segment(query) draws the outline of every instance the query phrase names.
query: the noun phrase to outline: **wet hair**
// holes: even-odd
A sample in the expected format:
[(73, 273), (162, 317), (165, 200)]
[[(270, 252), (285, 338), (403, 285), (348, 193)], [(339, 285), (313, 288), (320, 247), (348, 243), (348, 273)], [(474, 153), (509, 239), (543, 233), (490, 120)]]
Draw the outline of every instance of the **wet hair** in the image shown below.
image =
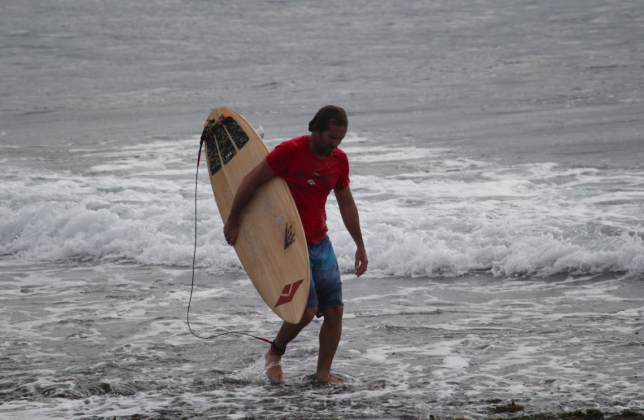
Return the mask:
[(316, 131), (321, 133), (329, 130), (329, 126), (331, 125), (348, 128), (348, 119), (345, 111), (343, 108), (331, 105), (329, 105), (321, 108), (310, 122), (308, 128), (310, 132)]

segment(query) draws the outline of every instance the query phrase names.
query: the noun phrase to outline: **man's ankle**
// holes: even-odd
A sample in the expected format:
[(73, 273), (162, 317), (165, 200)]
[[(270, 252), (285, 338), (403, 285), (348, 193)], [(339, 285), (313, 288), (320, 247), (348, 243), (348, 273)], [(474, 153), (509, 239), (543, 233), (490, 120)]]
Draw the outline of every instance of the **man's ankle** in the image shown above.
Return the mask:
[(268, 356), (281, 359), (281, 355), (276, 354), (272, 349), (269, 349), (268, 352)]
[(285, 348), (286, 347), (282, 348), (278, 346), (273, 342), (271, 344), (270, 351), (274, 354), (280, 357), (285, 354)]

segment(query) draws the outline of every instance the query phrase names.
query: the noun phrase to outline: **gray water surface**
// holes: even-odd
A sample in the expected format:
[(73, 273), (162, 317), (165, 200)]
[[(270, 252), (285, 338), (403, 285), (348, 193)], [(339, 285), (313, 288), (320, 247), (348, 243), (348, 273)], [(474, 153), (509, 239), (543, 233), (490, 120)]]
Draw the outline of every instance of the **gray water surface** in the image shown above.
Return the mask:
[[(490, 408), (515, 400), (530, 414), (597, 408), (610, 415), (628, 409), (643, 412), (644, 218), (644, 9), (639, 1), (396, 1), (97, 1), (3, 2), (0, 13), (0, 419), (119, 418), (310, 418), (488, 418)], [(315, 320), (288, 349), (284, 362), (287, 385), (270, 386), (262, 369), (266, 343), (237, 335), (205, 341), (190, 335), (186, 322), (194, 239), (194, 178), (199, 136), (208, 113), (219, 106), (229, 106), (265, 129), (268, 148), (306, 132), (307, 124), (319, 107), (332, 103), (345, 107), (351, 123), (342, 147), (351, 159), (351, 187), (359, 207), (371, 270), (358, 280), (352, 273), (354, 246), (343, 226), (333, 196), (327, 207), (330, 231), (344, 280), (345, 327), (332, 372), (349, 379), (345, 385), (323, 386), (313, 382), (320, 322)], [(273, 339), (281, 323), (258, 296), (221, 232), (221, 223), (202, 164), (198, 196), (197, 270), (191, 312), (192, 328), (205, 336), (234, 329)]]

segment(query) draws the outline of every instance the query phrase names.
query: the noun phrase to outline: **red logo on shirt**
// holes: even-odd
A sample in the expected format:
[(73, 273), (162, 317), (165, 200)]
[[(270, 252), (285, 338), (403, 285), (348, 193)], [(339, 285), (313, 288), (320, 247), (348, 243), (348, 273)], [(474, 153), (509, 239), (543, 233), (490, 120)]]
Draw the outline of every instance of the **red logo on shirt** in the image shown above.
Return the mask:
[(303, 280), (300, 280), (296, 282), (285, 286), (275, 306), (277, 307), (283, 304), (291, 302), (295, 294)]
[(316, 185), (316, 181), (317, 181), (327, 188), (332, 188), (334, 184), (334, 177), (338, 176), (335, 174), (325, 174), (321, 175), (316, 172), (309, 172), (299, 169), (294, 169), (294, 177), (299, 178), (305, 178), (310, 185)]

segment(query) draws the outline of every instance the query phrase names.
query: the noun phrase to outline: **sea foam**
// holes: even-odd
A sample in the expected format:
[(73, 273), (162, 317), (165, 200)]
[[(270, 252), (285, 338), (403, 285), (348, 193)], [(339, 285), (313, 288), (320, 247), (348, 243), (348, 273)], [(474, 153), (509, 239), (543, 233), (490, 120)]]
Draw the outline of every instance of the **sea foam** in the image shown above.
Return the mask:
[[(372, 275), (405, 276), (456, 276), (474, 272), (489, 272), (497, 276), (549, 276), (561, 273), (592, 274), (607, 272), (644, 272), (644, 253), (642, 215), (644, 172), (604, 171), (592, 168), (564, 168), (548, 163), (503, 166), (461, 157), (448, 150), (374, 145), (350, 132), (346, 150), (356, 168), (351, 178), (351, 187), (360, 212), (362, 230), (370, 260), (369, 271)], [(86, 172), (57, 171), (16, 164), (6, 171), (0, 193), (0, 253), (26, 259), (48, 261), (126, 260), (145, 264), (191, 266), (195, 225), (194, 182), (196, 138), (177, 142), (156, 142), (91, 153), (94, 163)], [(242, 271), (234, 250), (225, 243), (222, 232), (223, 225), (210, 190), (206, 167), (202, 165), (197, 201), (197, 266), (222, 271)], [(342, 272), (352, 272), (355, 245), (344, 227), (333, 193), (327, 206), (328, 223)], [(391, 175), (361, 175), (359, 168), (401, 158), (413, 170)], [(87, 151), (75, 152), (87, 156)]]

